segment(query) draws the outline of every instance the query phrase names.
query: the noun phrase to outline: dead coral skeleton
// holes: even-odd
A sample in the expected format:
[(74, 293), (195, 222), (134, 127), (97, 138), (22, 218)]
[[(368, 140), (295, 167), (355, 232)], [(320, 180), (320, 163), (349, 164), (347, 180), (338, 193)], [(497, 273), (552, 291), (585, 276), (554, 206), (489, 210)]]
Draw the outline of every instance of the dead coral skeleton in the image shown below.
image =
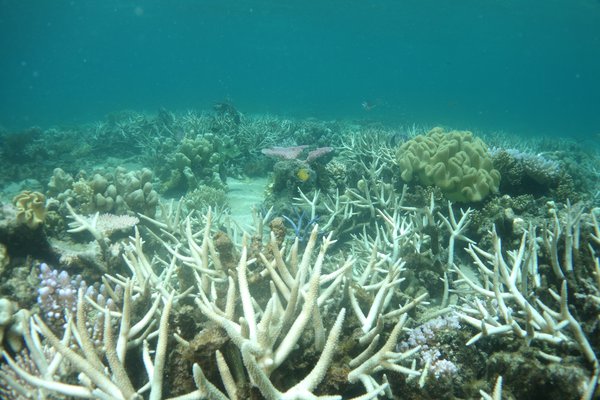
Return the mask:
[[(67, 324), (62, 338), (58, 338), (43, 321), (39, 315), (33, 315), (26, 321), (24, 339), (31, 359), (35, 365), (38, 375), (33, 375), (16, 362), (5, 350), (2, 354), (9, 366), (20, 379), (36, 389), (36, 394), (16, 380), (9, 380), (8, 384), (19, 393), (43, 399), (54, 393), (77, 398), (120, 399), (140, 399), (142, 393), (150, 389), (150, 398), (160, 399), (165, 355), (165, 346), (168, 334), (167, 323), (173, 299), (172, 295), (167, 299), (158, 298), (139, 321), (132, 325), (132, 299), (133, 283), (128, 281), (125, 287), (122, 312), (114, 313), (105, 308), (96, 311), (104, 312), (103, 345), (99, 348), (94, 345), (86, 324), (87, 318), (86, 305), (91, 304), (94, 308), (99, 306), (84, 296), (84, 292), (81, 288), (78, 295), (77, 313), (67, 318)], [(147, 375), (149, 383), (135, 391), (125, 366), (127, 349), (142, 344)], [(79, 384), (61, 382), (57, 377), (58, 368), (64, 360), (68, 361), (70, 370), (78, 373)], [(157, 317), (159, 319), (158, 340), (154, 352), (154, 361), (150, 355), (148, 340)], [(119, 329), (115, 339), (113, 332), (113, 318), (119, 318)], [(164, 302), (161, 317), (156, 316), (160, 299)], [(48, 345), (53, 349), (51, 359), (46, 358)], [(8, 379), (5, 373), (1, 378)]]
[[(316, 396), (314, 390), (324, 377), (332, 361), (343, 331), (346, 311), (340, 304), (351, 278), (351, 268), (354, 262), (351, 257), (333, 267), (328, 261), (327, 251), (334, 242), (331, 235), (324, 237), (317, 255), (319, 229), (316, 225), (301, 255), (298, 239), (290, 248), (279, 247), (273, 233), (269, 241), (269, 256), (261, 252), (260, 257), (265, 269), (259, 273), (268, 281), (272, 293), (264, 305), (261, 298), (251, 292), (248, 273), (257, 260), (248, 258), (248, 238), (242, 240), (237, 271), (227, 277), (212, 241), (212, 219), (210, 213), (200, 218), (205, 223), (204, 230), (192, 232), (192, 216), (188, 215), (184, 223), (159, 224), (163, 231), (158, 235), (171, 260), (145, 254), (144, 242), (137, 228), (123, 257), (131, 272), (131, 277), (105, 275), (104, 282), (109, 287), (120, 286), (124, 288), (121, 312), (106, 310), (79, 292), (77, 315), (69, 315), (63, 337), (59, 338), (46, 325), (40, 316), (34, 314), (28, 321), (25, 343), (38, 372), (36, 376), (20, 366), (9, 353), (2, 353), (8, 365), (19, 379), (37, 390), (36, 397), (45, 398), (51, 393), (74, 397), (97, 398), (137, 399), (149, 390), (151, 400), (162, 398), (162, 381), (168, 338), (172, 334), (181, 344), (187, 342), (169, 329), (167, 323), (171, 307), (177, 307), (180, 300), (191, 294), (204, 315), (222, 327), (237, 348), (248, 378), (267, 399), (291, 399), (342, 398), (338, 396)], [(353, 361), (354, 373), (349, 379), (362, 381), (367, 391), (360, 399), (374, 398), (389, 390), (387, 382), (377, 383), (375, 374), (381, 369), (391, 369), (412, 376), (420, 374), (416, 370), (398, 365), (402, 360), (409, 359), (416, 349), (403, 355), (390, 354), (407, 314), (401, 313), (395, 333), (378, 352), (374, 346), (367, 346), (364, 354)], [(321, 353), (313, 369), (293, 386), (285, 391), (279, 390), (270, 379), (272, 372), (283, 365), (300, 342), (303, 332), (313, 329), (313, 347)], [(139, 389), (133, 386), (134, 381), (125, 367), (127, 349), (141, 345), (147, 381)], [(180, 398), (226, 398), (213, 383), (207, 381), (198, 365), (193, 366), (193, 375), (198, 389)], [(104, 315), (103, 347), (97, 348), (93, 345), (86, 324), (88, 308)], [(400, 261), (394, 270), (381, 281), (370, 320), (381, 311), (381, 297), (389, 298), (393, 286), (402, 270)], [(233, 362), (217, 351), (216, 355), (222, 380), (230, 398), (236, 398), (235, 384), (228, 366)], [(175, 268), (189, 268), (196, 280), (196, 285), (179, 292)], [(89, 230), (98, 241), (105, 242), (106, 238), (96, 227), (95, 219), (85, 220), (72, 213), (78, 224), (70, 229)], [(78, 374), (79, 383), (67, 383), (61, 379), (69, 374), (58, 373), (57, 366), (63, 359), (68, 361), (68, 369)], [(146, 313), (133, 325), (133, 303), (146, 304)], [(25, 393), (30, 389), (5, 374), (3, 379), (18, 392)], [(219, 301), (217, 293), (227, 293), (224, 310), (215, 306)], [(324, 314), (337, 316), (327, 331), (323, 318)], [(177, 232), (169, 233), (163, 229), (170, 225), (177, 226)], [(241, 304), (242, 316), (234, 315), (238, 300)], [(118, 333), (114, 336), (112, 327), (120, 319)], [(51, 360), (45, 357), (47, 347), (53, 350)], [(259, 225), (255, 232), (263, 232)]]
[[(579, 350), (592, 369), (591, 377), (581, 385), (584, 389), (581, 399), (591, 399), (595, 391), (600, 371), (598, 358), (579, 320), (572, 313), (569, 302), (569, 282), (565, 275), (573, 276), (573, 251), (579, 248), (581, 220), (583, 215), (582, 208), (572, 208), (568, 202), (564, 222), (560, 222), (555, 211), (553, 226), (545, 229), (543, 241), (538, 240), (534, 227), (523, 233), (517, 250), (503, 250), (502, 242), (495, 230), (491, 233), (492, 249), (487, 251), (470, 242), (467, 249), (479, 276), (472, 274), (467, 267), (454, 265), (453, 271), (461, 278), (454, 282), (457, 290), (464, 299), (459, 307), (461, 319), (480, 331), (466, 343), (470, 345), (487, 336), (509, 334), (524, 339), (529, 343), (540, 341), (555, 345), (563, 343)], [(543, 243), (550, 257), (557, 285), (545, 291), (558, 306), (554, 308), (544, 302), (539, 293), (542, 289), (538, 263), (538, 243)], [(562, 357), (538, 350), (538, 357), (549, 362), (560, 362)], [(564, 255), (562, 264), (558, 260), (558, 239), (564, 237)], [(593, 222), (594, 232), (590, 239), (597, 243), (595, 237), (600, 230), (592, 210), (590, 218)], [(596, 257), (595, 266), (596, 293), (600, 292), (599, 263)]]
[[(265, 306), (259, 306), (260, 299), (254, 297), (250, 290), (248, 280), (248, 269), (255, 261), (248, 259), (248, 248), (246, 238), (243, 242), (235, 280), (232, 276), (223, 281), (215, 275), (207, 275), (211, 281), (207, 284), (197, 272), (196, 276), (199, 292), (195, 300), (202, 313), (222, 327), (238, 349), (250, 379), (266, 399), (291, 399), (342, 398), (338, 396), (314, 396), (313, 391), (323, 378), (331, 362), (342, 331), (345, 315), (345, 308), (340, 309), (333, 325), (327, 334), (322, 318), (325, 309), (337, 306), (349, 273), (354, 260), (348, 259), (327, 274), (322, 274), (327, 252), (333, 242), (330, 235), (324, 238), (317, 257), (313, 260), (319, 228), (315, 225), (302, 255), (298, 254), (300, 241), (295, 241), (286, 257), (285, 249), (278, 248), (275, 237), (271, 234), (271, 248), (275, 256), (270, 260), (263, 254), (259, 254), (268, 273), (271, 295)], [(310, 325), (314, 331), (314, 348), (321, 351), (321, 355), (309, 374), (285, 392), (280, 391), (268, 377), (284, 363)], [(411, 375), (420, 375), (418, 371), (395, 364), (409, 357), (418, 349), (406, 354), (402, 357), (390, 355), (390, 346), (394, 346), (399, 330), (376, 355), (370, 353), (354, 361), (356, 370), (351, 382), (358, 380), (365, 382), (366, 394), (359, 398), (372, 398), (388, 389), (387, 383), (377, 384), (372, 374), (384, 368)], [(217, 351), (216, 355), (222, 380), (230, 398), (237, 398), (229, 369), (221, 354)], [(216, 293), (227, 292), (224, 309), (218, 309)], [(240, 299), (243, 316), (237, 317), (234, 311), (236, 298)], [(225, 394), (215, 392), (215, 398), (224, 398)], [(215, 290), (217, 286), (224, 286), (227, 290)], [(392, 287), (389, 281), (384, 289)], [(200, 264), (206, 265), (200, 256)], [(188, 235), (188, 241), (194, 239)], [(189, 248), (195, 247), (192, 243)]]
[[(257, 216), (253, 236), (232, 234), (238, 267), (225, 268), (213, 241), (215, 230), (212, 214), (183, 216), (179, 208), (173, 205), (155, 219), (143, 218), (155, 227), (152, 235), (165, 251), (145, 249), (142, 233), (136, 228), (123, 257), (130, 276), (104, 275), (105, 285), (125, 288), (121, 311), (112, 313), (80, 294), (77, 315), (70, 316), (62, 339), (55, 336), (37, 314), (30, 318), (23, 339), (38, 371), (36, 375), (24, 369), (5, 351), (4, 356), (19, 382), (5, 374), (0, 377), (17, 391), (26, 392), (21, 380), (38, 390), (39, 399), (55, 392), (66, 396), (135, 399), (148, 393), (151, 399), (163, 398), (163, 374), (170, 337), (186, 348), (190, 343), (167, 325), (171, 308), (178, 309), (182, 301), (191, 297), (204, 317), (218, 325), (232, 342), (236, 353), (217, 350), (214, 355), (221, 382), (209, 382), (198, 364), (191, 366), (196, 389), (176, 399), (238, 399), (240, 386), (249, 381), (266, 399), (341, 399), (339, 395), (318, 395), (314, 393), (332, 365), (341, 361), (335, 355), (341, 341), (354, 339), (360, 352), (348, 362), (347, 383), (361, 385), (365, 393), (356, 399), (393, 397), (386, 373), (400, 374), (424, 384), (428, 370), (415, 368), (419, 346), (398, 353), (396, 343), (409, 311), (426, 300), (426, 292), (397, 305), (394, 297), (401, 290), (405, 272), (404, 253), (432, 256), (432, 239), (423, 228), (428, 227), (448, 236), (447, 254), (443, 252), (446, 275), (458, 275), (458, 280), (445, 275), (444, 282), (460, 295), (457, 307), (463, 320), (479, 331), (468, 344), (490, 335), (511, 334), (532, 342), (564, 343), (578, 349), (594, 370), (582, 393), (584, 399), (592, 398), (598, 379), (598, 359), (580, 323), (569, 307), (568, 284), (566, 279), (544, 300), (531, 294), (540, 287), (537, 245), (554, 246), (560, 238), (574, 250), (579, 244), (582, 221), (590, 221), (592, 243), (599, 244), (600, 230), (595, 216), (574, 212), (559, 220), (546, 240), (538, 240), (533, 229), (524, 233), (517, 250), (503, 251), (499, 235), (492, 234), (492, 249), (486, 249), (464, 236), (470, 217), (470, 209), (457, 216), (449, 203), (447, 216), (435, 212), (434, 200), (424, 209), (402, 208), (396, 200), (392, 211), (376, 208), (375, 230), (354, 236), (350, 255), (342, 259), (330, 254), (334, 241), (331, 233), (319, 239), (319, 226), (314, 227), (302, 251), (298, 238), (292, 243), (279, 243), (274, 233), (266, 234), (265, 221)], [(288, 367), (292, 353), (298, 349), (315, 353), (314, 367), (284, 390), (273, 372)], [(91, 347), (85, 324), (85, 306), (105, 315), (104, 333), (102, 349)], [(140, 377), (124, 368), (127, 350), (141, 345), (145, 379), (141, 387), (133, 387)], [(454, 252), (457, 239), (468, 243), (467, 251), (479, 273), (479, 278), (466, 269)], [(55, 364), (67, 359), (69, 368), (79, 376), (79, 383), (66, 383)], [(348, 339), (348, 312), (358, 322), (359, 334)], [(600, 262), (592, 249), (595, 261), (596, 298), (600, 290)], [(564, 256), (559, 269), (568, 275), (573, 258)], [(550, 363), (561, 357), (539, 351), (539, 356)], [(182, 282), (177, 273), (187, 271), (193, 282)], [(482, 392), (483, 397), (499, 398), (501, 380), (491, 396)], [(141, 315), (134, 316), (132, 304), (143, 305)], [(312, 199), (302, 196), (316, 210), (318, 194)], [(269, 294), (257, 289), (256, 281), (269, 288)], [(115, 338), (112, 330), (120, 318), (119, 327)], [(386, 335), (385, 324), (395, 327)]]

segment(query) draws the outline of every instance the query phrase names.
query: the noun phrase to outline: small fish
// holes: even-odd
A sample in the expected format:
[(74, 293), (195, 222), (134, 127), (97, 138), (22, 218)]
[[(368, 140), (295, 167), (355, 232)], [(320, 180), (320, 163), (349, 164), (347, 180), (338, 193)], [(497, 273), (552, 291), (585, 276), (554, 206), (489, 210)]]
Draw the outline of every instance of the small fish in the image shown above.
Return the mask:
[(369, 102), (371, 101), (366, 100), (362, 102), (361, 105), (365, 111), (369, 111), (376, 107), (376, 104)]

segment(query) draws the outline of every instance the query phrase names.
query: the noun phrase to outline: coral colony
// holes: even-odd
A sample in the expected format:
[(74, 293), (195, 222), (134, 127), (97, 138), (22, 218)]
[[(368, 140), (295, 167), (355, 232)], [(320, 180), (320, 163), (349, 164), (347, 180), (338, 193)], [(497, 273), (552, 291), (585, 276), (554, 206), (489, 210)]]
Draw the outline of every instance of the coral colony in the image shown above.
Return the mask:
[(46, 320), (52, 324), (56, 321), (63, 325), (64, 321), (64, 313), (67, 312), (76, 313), (77, 293), (80, 288), (85, 290), (86, 285), (81, 276), (79, 275), (72, 280), (67, 271), (62, 271), (52, 270), (47, 264), (43, 263), (39, 265), (40, 273), (39, 277), (40, 281), (37, 302)]
[(419, 358), (422, 365), (429, 369), (436, 379), (445, 378), (451, 378), (454, 374), (458, 373), (458, 366), (451, 361), (443, 357), (442, 351), (439, 346), (440, 340), (440, 336), (445, 332), (461, 329), (459, 316), (453, 313), (434, 318), (419, 326), (409, 331), (408, 338), (397, 346), (401, 351), (420, 346)]
[[(12, 140), (1, 143), (2, 154), (19, 151), (24, 161), (17, 168), (1, 165), (3, 180), (25, 183), (0, 206), (0, 338), (3, 348), (0, 370), (0, 397), (7, 399), (93, 398), (98, 399), (361, 399), (534, 398), (543, 392), (551, 399), (597, 399), (600, 301), (600, 228), (595, 194), (600, 180), (592, 171), (599, 160), (570, 142), (560, 145), (569, 152), (516, 138), (441, 129), (385, 129), (361, 124), (246, 116), (229, 105), (210, 114), (162, 112), (157, 118), (127, 112), (108, 123), (47, 136), (46, 149), (75, 165), (51, 166), (25, 160), (41, 160), (39, 145), (10, 148)], [(262, 182), (263, 202), (254, 206), (252, 226), (242, 226), (229, 214), (229, 186), (233, 180)], [(117, 161), (98, 167), (109, 151)], [(107, 138), (118, 138), (119, 147), (106, 147)]]

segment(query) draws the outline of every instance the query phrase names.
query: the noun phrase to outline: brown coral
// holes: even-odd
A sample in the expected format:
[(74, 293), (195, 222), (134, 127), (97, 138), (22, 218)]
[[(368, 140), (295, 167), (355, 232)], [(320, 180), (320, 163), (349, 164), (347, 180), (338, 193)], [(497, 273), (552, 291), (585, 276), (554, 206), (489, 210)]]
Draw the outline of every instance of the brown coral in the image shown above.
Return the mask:
[(219, 259), (223, 267), (227, 271), (234, 271), (237, 265), (237, 256), (235, 253), (235, 248), (233, 242), (225, 232), (220, 231), (215, 234), (213, 241), (216, 249), (218, 253)]

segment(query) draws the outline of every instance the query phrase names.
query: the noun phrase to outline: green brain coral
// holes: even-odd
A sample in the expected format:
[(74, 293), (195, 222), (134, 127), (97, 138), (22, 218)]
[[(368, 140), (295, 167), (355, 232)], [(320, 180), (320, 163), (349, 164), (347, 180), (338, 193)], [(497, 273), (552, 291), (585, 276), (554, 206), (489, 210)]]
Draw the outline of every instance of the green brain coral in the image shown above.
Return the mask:
[(436, 127), (425, 135), (419, 135), (401, 145), (397, 153), (397, 160), (402, 172), (401, 176), (404, 181), (409, 182), (416, 178), (421, 184), (438, 186), (449, 200), (461, 202), (474, 202), (482, 200), (490, 193), (497, 192), (500, 180), (500, 173), (492, 166), (492, 159), (484, 142), (468, 131), (455, 131), (445, 132), (442, 128)]

